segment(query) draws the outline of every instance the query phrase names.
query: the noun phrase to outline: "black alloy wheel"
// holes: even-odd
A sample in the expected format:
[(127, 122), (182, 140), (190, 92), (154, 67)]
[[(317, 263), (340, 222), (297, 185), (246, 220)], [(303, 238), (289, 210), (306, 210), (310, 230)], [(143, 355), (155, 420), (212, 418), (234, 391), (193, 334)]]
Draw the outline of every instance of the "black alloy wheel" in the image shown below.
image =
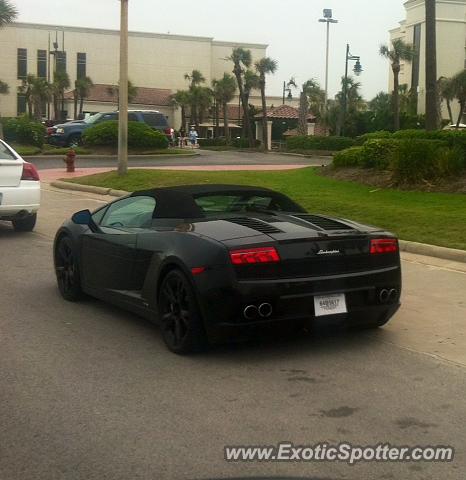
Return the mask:
[(172, 270), (164, 277), (159, 292), (158, 303), (160, 323), (164, 342), (171, 351), (178, 354), (189, 353), (201, 350), (206, 346), (207, 341), (202, 319), (197, 304), (193, 289), (186, 277), (180, 270)]

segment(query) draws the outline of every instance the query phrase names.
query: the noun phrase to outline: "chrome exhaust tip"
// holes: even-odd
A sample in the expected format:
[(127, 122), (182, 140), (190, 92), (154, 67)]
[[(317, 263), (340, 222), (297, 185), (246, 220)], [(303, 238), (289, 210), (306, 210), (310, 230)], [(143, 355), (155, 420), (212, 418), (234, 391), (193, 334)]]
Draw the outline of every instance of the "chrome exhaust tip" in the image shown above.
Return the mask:
[(398, 296), (398, 291), (395, 289), (391, 289), (389, 292), (389, 301), (391, 302), (395, 302)]
[(254, 305), (250, 305), (246, 307), (245, 307), (243, 311), (243, 315), (246, 319), (251, 320), (252, 320), (257, 317), (258, 312), (258, 308)]
[(260, 305), (258, 309), (259, 313), (260, 316), (264, 318), (268, 318), (272, 315), (273, 311), (273, 308), (271, 304), (269, 303), (264, 303)]
[(389, 290), (385, 289), (382, 289), (384, 290), (381, 290), (379, 295), (379, 299), (381, 303), (387, 303), (387, 302), (389, 299), (390, 294)]

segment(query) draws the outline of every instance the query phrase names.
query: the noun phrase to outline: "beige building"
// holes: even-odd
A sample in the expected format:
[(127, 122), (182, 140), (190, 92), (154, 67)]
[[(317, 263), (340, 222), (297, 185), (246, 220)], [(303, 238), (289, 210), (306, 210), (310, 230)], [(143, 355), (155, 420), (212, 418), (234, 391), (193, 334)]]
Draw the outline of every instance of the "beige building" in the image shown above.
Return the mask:
[[(15, 23), (0, 30), (0, 49), (2, 53), (0, 65), (0, 79), (10, 85), (10, 94), (0, 97), (0, 112), (2, 116), (14, 116), (26, 112), (25, 97), (19, 94), (17, 88), (28, 73), (51, 80), (55, 68), (64, 68), (68, 72), (72, 86), (77, 78), (89, 76), (96, 85), (84, 106), (84, 111), (91, 113), (116, 109), (116, 97), (108, 93), (108, 87), (118, 83), (119, 71), (119, 31), (23, 23)], [(130, 108), (148, 108), (160, 110), (168, 117), (170, 124), (178, 128), (181, 122), (180, 112), (171, 106), (170, 95), (180, 89), (187, 89), (188, 83), (183, 76), (194, 69), (200, 70), (206, 78), (206, 85), (210, 85), (213, 79), (222, 77), (225, 72), (232, 72), (232, 63), (226, 60), (235, 46), (250, 49), (254, 60), (265, 57), (267, 45), (216, 41), (212, 38), (137, 32), (129, 32), (129, 76), (133, 84), (138, 87), (138, 94)], [(68, 92), (65, 107), (69, 119), (73, 114), (72, 94)], [(238, 116), (238, 98), (232, 102), (231, 122), (235, 122)], [(269, 97), (268, 105), (279, 105), (283, 100), (279, 97)], [(251, 104), (261, 105), (259, 95), (257, 91), (251, 97)]]
[[(437, 47), (438, 77), (451, 77), (466, 67), (466, 0), (437, 0)], [(407, 84), (409, 88), (416, 88), (418, 93), (418, 113), (423, 114), (425, 110), (425, 44), (426, 40), (425, 33), (425, 0), (407, 0), (404, 5), (406, 10), (406, 19), (400, 22), (400, 26), (390, 31), (391, 40), (401, 38), (406, 42), (414, 45), (418, 53), (413, 63), (403, 63), (400, 76), (400, 84)], [(457, 116), (459, 112), (459, 106), (456, 101), (453, 106), (453, 113)], [(393, 91), (393, 78), (390, 69), (390, 91)], [(449, 118), (445, 107), (442, 113), (444, 118)]]

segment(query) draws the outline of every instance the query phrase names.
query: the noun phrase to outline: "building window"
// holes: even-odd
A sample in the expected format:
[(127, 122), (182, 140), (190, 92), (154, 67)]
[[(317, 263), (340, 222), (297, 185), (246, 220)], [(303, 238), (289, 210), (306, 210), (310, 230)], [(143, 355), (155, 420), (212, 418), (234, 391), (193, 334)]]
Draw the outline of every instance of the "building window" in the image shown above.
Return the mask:
[(17, 97), (17, 115), (19, 116), (25, 114), (27, 109), (26, 100), (26, 96), (23, 94), (18, 94)]
[(62, 51), (57, 51), (56, 54), (56, 71), (59, 72), (66, 72), (67, 68), (67, 63), (66, 52)]
[(421, 38), (421, 23), (414, 26), (413, 46), (415, 51), (415, 55), (412, 62), (412, 71), (411, 88), (416, 90), (419, 85), (420, 67), (420, 60)]
[(81, 79), (86, 77), (86, 53), (77, 53), (77, 79)]
[(47, 51), (45, 50), (38, 50), (37, 53), (37, 77), (45, 79), (47, 78)]
[(17, 68), (18, 70), (17, 75), (18, 79), (25, 79), (27, 76), (27, 49), (19, 48), (18, 47), (17, 54)]

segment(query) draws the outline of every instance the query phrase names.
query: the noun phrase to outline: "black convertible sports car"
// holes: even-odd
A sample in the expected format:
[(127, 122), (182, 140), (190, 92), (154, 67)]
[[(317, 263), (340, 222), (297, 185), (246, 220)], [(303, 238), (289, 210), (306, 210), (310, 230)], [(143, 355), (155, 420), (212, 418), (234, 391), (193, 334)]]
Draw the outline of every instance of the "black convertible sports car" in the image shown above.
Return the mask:
[(138, 192), (117, 200), (92, 213), (88, 210), (78, 212), (58, 230), (54, 245), (54, 260), (59, 289), (65, 299), (75, 301), (84, 293), (110, 302), (160, 323), (164, 339), (169, 349), (177, 353), (192, 351), (238, 327), (274, 322), (297, 322), (331, 316), (353, 326), (377, 327), (386, 323), (400, 307), (401, 275), (398, 240), (386, 231), (353, 222), (309, 213), (285, 195), (264, 188), (223, 185), (200, 185), (156, 189)]

